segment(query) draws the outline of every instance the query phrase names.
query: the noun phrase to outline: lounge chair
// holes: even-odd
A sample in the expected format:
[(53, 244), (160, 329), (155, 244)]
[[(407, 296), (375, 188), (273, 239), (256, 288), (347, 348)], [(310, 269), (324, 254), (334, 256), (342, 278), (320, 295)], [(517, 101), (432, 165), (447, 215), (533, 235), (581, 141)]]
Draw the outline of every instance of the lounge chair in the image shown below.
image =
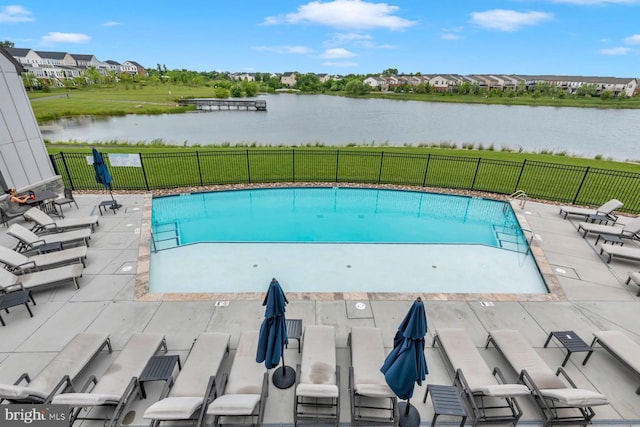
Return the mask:
[(559, 213), (566, 219), (568, 214), (579, 216), (587, 217), (594, 215), (604, 216), (616, 222), (617, 218), (613, 213), (613, 211), (623, 206), (623, 203), (615, 199), (611, 199), (604, 204), (597, 208), (587, 208), (572, 206), (560, 206), (560, 209)]
[(229, 374), (223, 374), (221, 382), (221, 395), (213, 400), (207, 407), (206, 414), (213, 416), (213, 426), (219, 426), (222, 418), (231, 417), (250, 417), (253, 425), (260, 427), (263, 421), (265, 405), (268, 394), (268, 374), (263, 364), (256, 362), (258, 331), (241, 332), (241, 334)]
[[(627, 281), (625, 283), (628, 285), (632, 282), (637, 285), (640, 286), (640, 272), (629, 272)], [(636, 295), (640, 297), (640, 287)]]
[[(595, 412), (592, 407), (609, 403), (607, 397), (599, 393), (589, 390), (579, 389), (571, 379), (563, 368), (559, 367), (555, 374), (522, 335), (517, 330), (496, 330), (490, 331), (485, 348), (493, 343), (511, 366), (519, 375), (519, 381), (528, 387), (544, 418), (543, 427), (557, 424), (570, 425), (585, 425), (590, 424)], [(563, 376), (570, 386), (568, 386), (560, 379), (559, 374)]]
[[(591, 344), (592, 349), (598, 343), (606, 350), (625, 366), (636, 374), (640, 374), (640, 345), (618, 330), (611, 330), (609, 331), (598, 331), (593, 333), (594, 338)], [(587, 363), (592, 353), (588, 353), (583, 362), (583, 366)], [(636, 390), (636, 394), (640, 394), (640, 386)]]
[(8, 292), (21, 289), (32, 290), (37, 288), (63, 284), (70, 280), (75, 286), (79, 290), (78, 278), (82, 277), (82, 273), (84, 268), (81, 263), (75, 263), (45, 270), (31, 272), (17, 275), (0, 267), (0, 292)]
[(197, 419), (196, 426), (201, 424), (208, 404), (217, 396), (216, 383), (215, 379), (223, 359), (228, 354), (230, 335), (226, 333), (201, 333), (195, 341), (183, 366), (171, 388), (166, 387), (161, 394), (159, 401), (150, 406), (144, 413), (144, 418), (153, 420), (150, 425), (152, 427), (157, 425), (162, 421), (170, 421)]
[(627, 238), (636, 239), (640, 238), (640, 216), (632, 220), (628, 223), (621, 227), (619, 226), (607, 225), (584, 222), (579, 224), (578, 228), (578, 232), (584, 231), (583, 237), (586, 237), (587, 233), (606, 234), (617, 236), (623, 238)]
[(77, 209), (79, 209), (78, 205), (74, 198), (72, 189), (68, 188), (64, 188), (62, 196), (52, 202), (57, 212), (57, 208), (60, 207), (60, 211), (59, 215), (64, 218), (62, 206), (66, 205), (70, 205), (71, 203), (75, 204)]
[(87, 250), (87, 246), (80, 246), (58, 251), (42, 254), (36, 254), (31, 256), (27, 256), (23, 254), (2, 246), (0, 246), (0, 263), (5, 264), (8, 270), (15, 272), (21, 272), (27, 270), (40, 270), (66, 264), (77, 263), (81, 263), (85, 267), (85, 262)]
[(23, 226), (19, 224), (12, 224), (9, 228), (6, 233), (12, 237), (16, 238), (19, 242), (14, 249), (20, 252), (37, 249), (41, 245), (58, 242), (62, 245), (69, 243), (84, 243), (85, 246), (89, 246), (88, 241), (90, 239), (91, 229), (85, 229), (73, 230), (59, 233), (47, 234), (39, 236), (34, 233)]
[[(349, 387), (351, 410), (351, 425), (369, 425), (373, 423), (389, 423), (398, 426), (397, 397), (388, 385), (380, 369), (383, 364), (386, 355), (383, 341), (382, 332), (379, 328), (369, 327), (352, 327), (347, 340), (351, 355), (351, 365), (349, 369)], [(378, 403), (386, 401), (386, 406)]]
[(29, 219), (35, 223), (31, 230), (35, 233), (48, 233), (53, 232), (57, 233), (73, 229), (84, 228), (90, 228), (92, 231), (98, 225), (99, 217), (98, 215), (84, 217), (61, 219), (55, 220), (45, 212), (39, 209), (34, 207), (24, 213), (25, 218)]
[[(73, 383), (84, 369), (93, 361), (104, 348), (108, 348), (109, 354), (112, 350), (109, 335), (105, 333), (80, 333), (70, 340), (66, 345), (43, 370), (31, 379), (28, 373), (23, 373), (13, 385), (0, 384), (0, 403), (6, 400), (10, 403), (26, 403), (35, 404), (48, 402), (58, 393), (63, 391)], [(19, 384), (26, 380), (26, 385)]]
[[(70, 409), (69, 425), (72, 426), (77, 419), (103, 421), (105, 426), (114, 426), (119, 425), (119, 420), (135, 394), (142, 397), (138, 377), (142, 372), (150, 358), (162, 348), (167, 351), (165, 337), (161, 334), (142, 333), (133, 335), (99, 380), (92, 375), (79, 392), (57, 394), (50, 403), (68, 405)], [(104, 417), (96, 418), (86, 417), (79, 417), (82, 408), (96, 408), (99, 407), (114, 407), (109, 420)]]
[[(472, 425), (487, 422), (492, 423), (509, 422), (515, 426), (522, 415), (522, 411), (514, 396), (530, 395), (530, 390), (523, 384), (508, 384), (498, 367), (491, 370), (473, 343), (466, 330), (461, 328), (438, 328), (434, 337), (433, 346), (439, 347), (445, 359), (454, 372), (454, 383), (462, 392), (471, 411)], [(427, 394), (425, 394), (422, 402), (426, 402)]]
[(297, 371), (295, 389), (294, 416), (294, 423), (297, 427), (299, 422), (308, 419), (318, 422), (323, 419), (331, 422), (337, 426), (340, 418), (339, 389), (339, 368), (336, 364), (335, 328), (333, 326), (309, 325), (305, 327), (302, 339), (302, 363), (297, 365)]
[(635, 247), (612, 245), (614, 244), (604, 244), (601, 246), (600, 255), (607, 255), (607, 263), (610, 263), (613, 257), (616, 256), (637, 261), (640, 261), (640, 248)]

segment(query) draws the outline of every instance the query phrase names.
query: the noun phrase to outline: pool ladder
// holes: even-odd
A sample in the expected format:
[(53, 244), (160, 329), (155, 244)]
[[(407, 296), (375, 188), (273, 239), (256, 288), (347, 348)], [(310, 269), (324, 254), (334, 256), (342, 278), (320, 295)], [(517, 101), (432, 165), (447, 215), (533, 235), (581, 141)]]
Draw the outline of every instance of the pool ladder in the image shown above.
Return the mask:
[[(524, 208), (525, 205), (527, 200), (527, 196), (525, 192), (522, 190), (517, 190), (517, 191), (508, 196), (507, 198), (509, 202), (513, 200), (519, 200), (520, 202), (520, 208)], [(506, 206), (502, 209), (506, 212), (507, 207)]]
[(157, 235), (151, 231), (151, 243), (153, 252), (157, 252), (161, 250), (173, 248), (180, 246), (180, 241), (179, 228), (177, 222), (172, 222), (170, 223), (161, 224), (155, 227), (158, 231)]

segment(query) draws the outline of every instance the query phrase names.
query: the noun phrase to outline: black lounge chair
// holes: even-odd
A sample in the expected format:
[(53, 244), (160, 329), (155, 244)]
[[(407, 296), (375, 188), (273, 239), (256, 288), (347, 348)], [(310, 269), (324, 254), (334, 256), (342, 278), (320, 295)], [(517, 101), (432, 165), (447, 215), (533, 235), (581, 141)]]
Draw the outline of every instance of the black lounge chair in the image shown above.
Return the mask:
[[(522, 411), (514, 396), (530, 395), (530, 390), (524, 384), (508, 384), (498, 367), (491, 370), (471, 340), (466, 330), (459, 328), (438, 328), (434, 337), (433, 346), (439, 348), (449, 366), (455, 372), (454, 383), (461, 391), (471, 411), (472, 426), (481, 423), (496, 423), (508, 422), (516, 425), (522, 415)], [(426, 392), (422, 401), (425, 402), (427, 397)]]
[[(625, 366), (636, 374), (640, 374), (640, 345), (631, 339), (626, 335), (620, 331), (614, 330), (608, 331), (598, 331), (593, 333), (594, 338), (591, 344), (592, 349), (597, 344), (599, 344)], [(583, 366), (587, 363), (592, 353), (588, 353), (583, 362)], [(640, 394), (640, 386), (636, 390), (636, 394)]]
[[(495, 330), (490, 331), (485, 348), (493, 343), (511, 366), (519, 375), (518, 380), (529, 388), (534, 399), (544, 417), (543, 426), (558, 425), (589, 425), (595, 414), (593, 406), (609, 404), (607, 397), (599, 393), (589, 390), (579, 389), (562, 367), (558, 368), (555, 374), (521, 334), (515, 330)], [(560, 379), (559, 374), (562, 374), (569, 387)]]

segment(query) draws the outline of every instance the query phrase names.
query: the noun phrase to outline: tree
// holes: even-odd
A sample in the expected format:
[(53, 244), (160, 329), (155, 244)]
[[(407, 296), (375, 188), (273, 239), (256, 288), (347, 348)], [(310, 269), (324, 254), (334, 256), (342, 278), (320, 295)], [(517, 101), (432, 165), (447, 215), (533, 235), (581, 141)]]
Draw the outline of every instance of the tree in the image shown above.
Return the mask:
[(398, 69), (396, 68), (386, 68), (382, 73), (382, 75), (387, 77), (391, 76), (399, 74), (398, 73)]
[(15, 45), (14, 42), (12, 42), (8, 40), (5, 40), (0, 42), (0, 46), (4, 47), (5, 48), (14, 48)]
[(349, 94), (354, 95), (363, 95), (368, 93), (371, 91), (371, 87), (363, 82), (364, 81), (354, 79), (348, 82), (345, 87), (345, 91)]

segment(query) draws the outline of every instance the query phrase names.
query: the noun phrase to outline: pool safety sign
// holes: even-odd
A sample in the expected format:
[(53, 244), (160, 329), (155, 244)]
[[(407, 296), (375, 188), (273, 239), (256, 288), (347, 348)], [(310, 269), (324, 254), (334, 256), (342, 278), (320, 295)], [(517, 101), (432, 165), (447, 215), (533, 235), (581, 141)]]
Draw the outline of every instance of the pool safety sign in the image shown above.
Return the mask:
[(141, 162), (139, 154), (115, 154), (111, 153), (107, 155), (111, 166), (116, 167), (142, 167)]

